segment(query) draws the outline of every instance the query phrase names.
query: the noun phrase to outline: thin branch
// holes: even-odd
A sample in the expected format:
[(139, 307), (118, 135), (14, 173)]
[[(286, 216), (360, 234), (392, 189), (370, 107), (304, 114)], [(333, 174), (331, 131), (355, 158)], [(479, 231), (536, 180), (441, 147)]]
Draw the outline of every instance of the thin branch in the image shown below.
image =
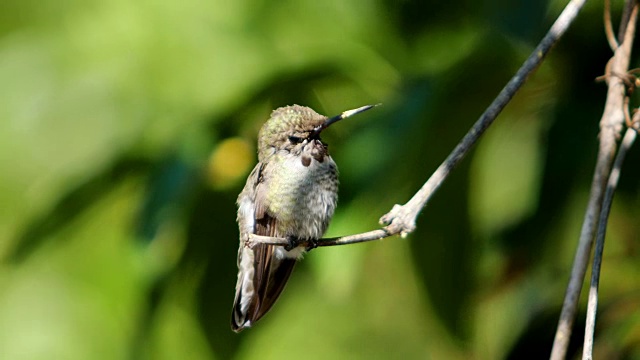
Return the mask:
[(618, 31), (618, 39), (622, 40), (626, 33), (626, 27), (629, 22), (629, 20), (631, 16), (633, 6), (636, 1), (631, 1), (627, 0), (623, 9), (623, 12), (621, 16), (621, 22)]
[(395, 205), (391, 211), (380, 219), (381, 224), (388, 224), (387, 229), (393, 233), (399, 233), (404, 236), (411, 232), (415, 229), (415, 221), (420, 212), (424, 208), (431, 197), (451, 172), (470, 150), (484, 132), (493, 122), (498, 115), (524, 83), (530, 74), (539, 66), (553, 46), (561, 37), (575, 18), (586, 0), (571, 0), (551, 28), (532, 53), (525, 61), (518, 71), (502, 90), (493, 102), (481, 116), (445, 161), (438, 168), (431, 177), (413, 197), (404, 205)]
[(617, 186), (625, 156), (635, 141), (637, 134), (636, 130), (628, 128), (625, 135), (615, 160), (613, 168), (610, 175), (602, 209), (600, 214), (592, 269), (591, 283), (590, 287), (589, 294), (583, 351), (583, 360), (591, 360), (593, 357), (593, 346), (598, 298), (598, 290), (607, 224), (613, 198)]
[[(308, 247), (342, 245), (366, 241), (376, 240), (398, 234), (404, 237), (415, 230), (416, 219), (431, 197), (451, 172), (460, 162), (470, 150), (484, 132), (493, 122), (502, 110), (533, 72), (542, 62), (553, 46), (566, 31), (576, 17), (586, 0), (571, 0), (556, 20), (545, 36), (519, 69), (452, 152), (414, 196), (404, 205), (395, 205), (390, 212), (381, 217), (380, 223), (386, 226), (381, 229), (366, 233), (337, 238), (300, 242)], [(265, 243), (283, 245), (288, 243), (287, 239), (275, 238), (269, 240), (254, 236), (250, 244)], [(375, 236), (369, 235), (375, 232)]]
[[(378, 229), (363, 233), (354, 235), (330, 238), (324, 238), (316, 242), (308, 241), (302, 241), (297, 244), (305, 244), (309, 249), (311, 248), (329, 246), (343, 245), (378, 240), (388, 237), (392, 235), (386, 229)], [(250, 243), (247, 245), (252, 246), (257, 243), (273, 245), (279, 245), (284, 246), (289, 245), (289, 240), (285, 238), (280, 238), (256, 235), (250, 233), (249, 238)]]
[(613, 32), (613, 28), (612, 24), (611, 15), (610, 0), (604, 0), (604, 12), (603, 10), (605, 32), (607, 40), (608, 41), (612, 51), (615, 51), (619, 45), (617, 40)]
[[(605, 191), (612, 165), (616, 149), (616, 141), (619, 137), (625, 118), (623, 107), (626, 93), (626, 87), (623, 80), (620, 76), (611, 76), (607, 77), (608, 87), (607, 99), (600, 125), (600, 143), (596, 166), (592, 182), (587, 210), (584, 219), (571, 273), (564, 300), (550, 358), (554, 360), (560, 360), (565, 358), (573, 325), (577, 311), (577, 307), (597, 225), (596, 221), (600, 214)], [(627, 24), (621, 24), (626, 30), (622, 43), (616, 50), (611, 63), (611, 74), (627, 74), (632, 45), (634, 37), (637, 8), (635, 0), (628, 0), (627, 4), (632, 4), (633, 10)]]

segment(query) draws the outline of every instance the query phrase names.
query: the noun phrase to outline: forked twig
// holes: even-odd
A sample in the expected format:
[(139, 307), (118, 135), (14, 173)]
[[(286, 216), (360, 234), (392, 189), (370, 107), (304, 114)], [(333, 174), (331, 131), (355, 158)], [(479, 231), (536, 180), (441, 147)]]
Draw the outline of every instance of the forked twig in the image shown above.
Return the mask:
[(629, 127), (626, 132), (615, 160), (609, 179), (600, 216), (598, 222), (598, 230), (596, 238), (596, 243), (592, 268), (591, 282), (589, 291), (585, 332), (583, 351), (583, 360), (591, 360), (593, 357), (593, 344), (595, 329), (596, 317), (598, 302), (598, 291), (600, 275), (600, 271), (602, 262), (607, 224), (613, 198), (617, 186), (625, 156), (627, 152), (633, 144), (637, 136), (637, 131)]
[[(565, 358), (573, 325), (577, 311), (578, 303), (597, 226), (597, 220), (600, 215), (605, 192), (612, 166), (616, 149), (616, 142), (619, 137), (625, 120), (624, 108), (626, 93), (626, 85), (621, 76), (607, 76), (608, 87), (607, 100), (600, 124), (599, 147), (596, 166), (591, 187), (589, 200), (583, 223), (570, 278), (563, 304), (550, 358), (554, 360), (560, 360)], [(621, 45), (617, 48), (610, 64), (611, 73), (618, 74), (626, 74), (629, 66), (629, 62), (634, 35), (637, 12), (637, 5), (635, 0), (627, 0), (627, 7), (632, 10), (626, 12), (628, 21), (620, 24), (625, 30)]]

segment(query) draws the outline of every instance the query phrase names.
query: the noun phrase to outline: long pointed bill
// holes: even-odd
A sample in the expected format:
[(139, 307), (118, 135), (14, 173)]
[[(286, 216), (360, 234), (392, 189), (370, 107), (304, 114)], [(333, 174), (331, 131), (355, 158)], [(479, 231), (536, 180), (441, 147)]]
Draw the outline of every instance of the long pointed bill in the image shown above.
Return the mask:
[(310, 136), (310, 137), (314, 137), (318, 136), (321, 132), (332, 124), (341, 120), (352, 116), (370, 109), (376, 106), (380, 105), (379, 103), (375, 105), (369, 105), (363, 106), (358, 108), (345, 111), (338, 115), (328, 119), (323, 123), (314, 129)]

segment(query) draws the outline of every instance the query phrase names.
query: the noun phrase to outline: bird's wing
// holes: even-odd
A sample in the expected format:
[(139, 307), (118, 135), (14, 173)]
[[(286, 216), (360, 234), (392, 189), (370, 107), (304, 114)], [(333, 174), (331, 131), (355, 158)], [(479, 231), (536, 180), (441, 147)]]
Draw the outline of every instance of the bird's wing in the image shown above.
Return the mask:
[[(241, 331), (244, 327), (249, 327), (270, 310), (282, 291), (296, 263), (295, 259), (278, 256), (275, 245), (257, 244), (252, 248), (246, 247), (241, 243), (241, 248), (239, 252), (239, 272), (232, 318), (232, 329), (237, 332)], [(264, 178), (263, 167), (256, 166), (257, 175), (252, 173), (254, 183), (247, 183), (247, 187), (251, 187), (256, 191), (242, 191), (239, 200), (240, 205), (243, 196), (253, 197), (254, 228), (253, 233), (259, 235), (274, 237), (285, 237), (286, 235), (279, 232), (278, 219), (270, 211), (265, 197), (269, 180)]]

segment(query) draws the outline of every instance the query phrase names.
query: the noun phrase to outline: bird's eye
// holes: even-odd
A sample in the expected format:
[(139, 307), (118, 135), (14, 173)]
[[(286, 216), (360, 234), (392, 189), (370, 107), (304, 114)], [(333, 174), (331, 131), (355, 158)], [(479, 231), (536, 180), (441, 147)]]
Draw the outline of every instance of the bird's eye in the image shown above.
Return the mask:
[(289, 136), (288, 138), (291, 143), (293, 144), (297, 144), (302, 143), (304, 139), (299, 137), (293, 136)]

